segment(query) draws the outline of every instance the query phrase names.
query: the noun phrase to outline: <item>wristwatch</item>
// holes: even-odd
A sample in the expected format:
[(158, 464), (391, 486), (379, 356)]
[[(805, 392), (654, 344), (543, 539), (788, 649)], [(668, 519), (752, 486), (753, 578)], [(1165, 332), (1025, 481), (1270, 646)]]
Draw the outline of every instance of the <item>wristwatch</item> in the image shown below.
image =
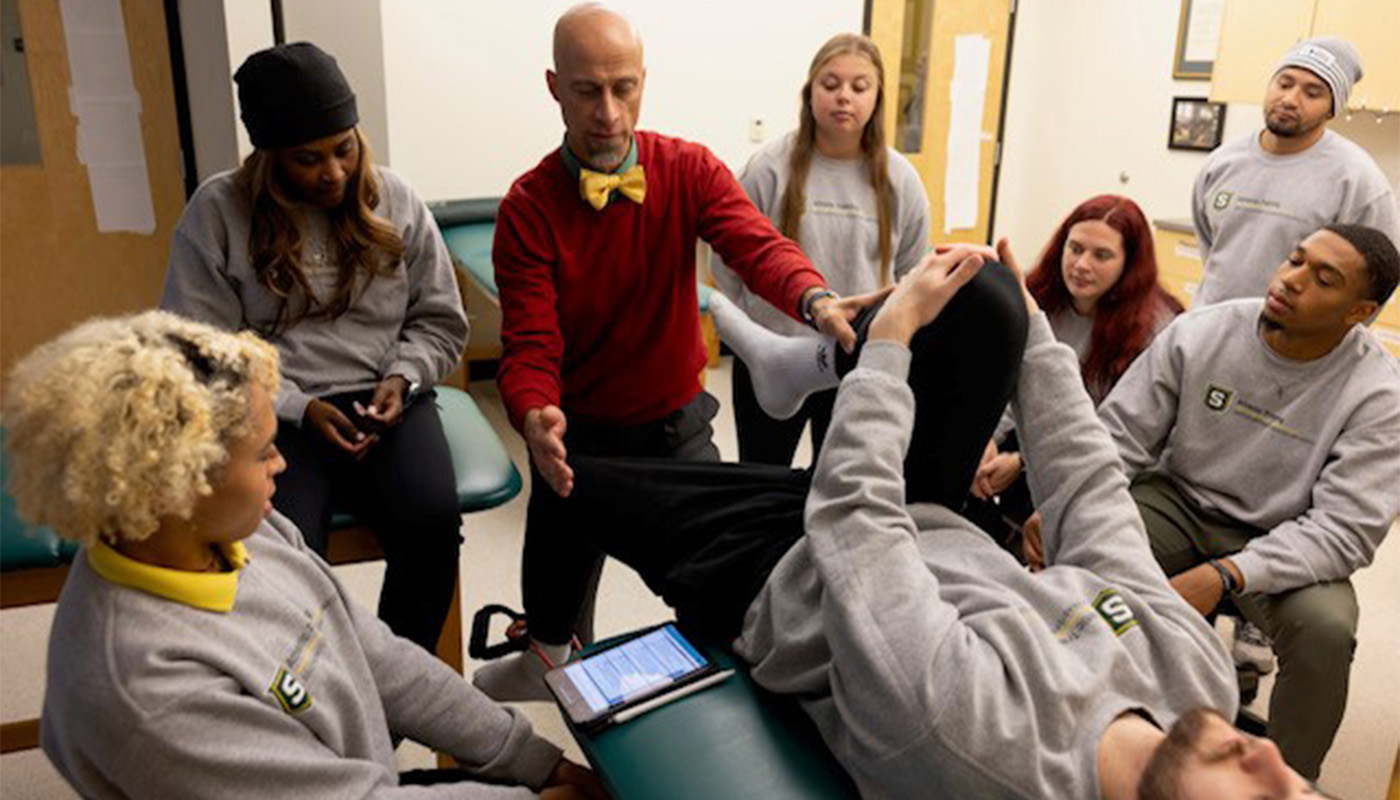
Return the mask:
[(397, 376), (403, 379), (406, 385), (402, 398), (405, 404), (418, 394), (422, 387), (420, 383), (412, 380), (401, 373), (396, 372), (386, 377), (392, 377)]
[(1226, 594), (1233, 594), (1237, 593), (1240, 587), (1233, 573), (1218, 560), (1212, 559), (1207, 562), (1217, 571), (1220, 576)]
[(812, 292), (802, 301), (802, 305), (800, 310), (803, 321), (813, 329), (817, 328), (816, 322), (813, 310), (816, 302), (821, 299), (826, 298), (839, 299), (840, 296), (834, 291), (826, 288), (822, 288), (817, 291)]

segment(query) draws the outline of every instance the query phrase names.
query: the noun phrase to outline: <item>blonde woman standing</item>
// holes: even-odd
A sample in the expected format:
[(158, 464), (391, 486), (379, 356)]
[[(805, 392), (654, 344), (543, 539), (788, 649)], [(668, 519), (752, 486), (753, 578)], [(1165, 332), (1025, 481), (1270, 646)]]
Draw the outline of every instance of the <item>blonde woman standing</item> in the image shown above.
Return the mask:
[[(878, 49), (868, 37), (842, 33), (827, 41), (815, 54), (802, 90), (799, 128), (755, 153), (740, 176), (740, 182), (757, 207), (787, 236), (799, 243), (833, 290), (846, 297), (877, 290), (914, 267), (928, 248), (930, 222), (927, 198), (917, 172), (903, 156), (887, 146), (884, 128), (884, 66)], [(789, 465), (806, 422), (811, 421), (814, 462), (829, 423), (835, 389), (812, 395), (792, 417), (781, 421), (768, 416), (756, 402), (748, 369), (737, 358), (734, 362), (733, 397), (741, 460)], [(716, 256), (711, 264), (718, 286), (749, 316), (772, 331), (788, 335), (812, 333), (742, 285), (737, 275)]]

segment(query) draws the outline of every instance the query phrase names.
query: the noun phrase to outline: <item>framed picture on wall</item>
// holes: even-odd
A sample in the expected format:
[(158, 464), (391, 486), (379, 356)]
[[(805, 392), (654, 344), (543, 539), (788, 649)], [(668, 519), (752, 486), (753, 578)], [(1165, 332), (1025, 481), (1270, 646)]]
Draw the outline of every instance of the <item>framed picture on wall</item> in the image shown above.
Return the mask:
[(1168, 148), (1207, 151), (1213, 150), (1221, 144), (1226, 112), (1226, 104), (1210, 102), (1207, 98), (1185, 97), (1174, 97), (1169, 132)]
[(1219, 42), (1221, 23), (1225, 0), (1181, 0), (1181, 9), (1177, 40), (1173, 63), (1173, 77), (1182, 80), (1210, 80)]

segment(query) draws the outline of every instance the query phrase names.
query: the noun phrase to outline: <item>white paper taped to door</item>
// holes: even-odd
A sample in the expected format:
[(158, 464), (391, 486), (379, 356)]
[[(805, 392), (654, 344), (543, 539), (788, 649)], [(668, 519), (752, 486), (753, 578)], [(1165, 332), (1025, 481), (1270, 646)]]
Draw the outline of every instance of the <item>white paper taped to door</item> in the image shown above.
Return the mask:
[(954, 44), (954, 72), (949, 88), (950, 112), (944, 186), (944, 233), (976, 227), (978, 220), (982, 126), (990, 65), (991, 43), (987, 36), (972, 34), (956, 36)]
[(77, 119), (77, 158), (86, 168), (99, 232), (130, 232), (149, 235), (155, 231), (154, 209), (140, 125), (141, 101), (133, 82), (129, 48), (120, 0), (60, 0), (60, 5), (72, 83), (69, 89), (70, 108)]

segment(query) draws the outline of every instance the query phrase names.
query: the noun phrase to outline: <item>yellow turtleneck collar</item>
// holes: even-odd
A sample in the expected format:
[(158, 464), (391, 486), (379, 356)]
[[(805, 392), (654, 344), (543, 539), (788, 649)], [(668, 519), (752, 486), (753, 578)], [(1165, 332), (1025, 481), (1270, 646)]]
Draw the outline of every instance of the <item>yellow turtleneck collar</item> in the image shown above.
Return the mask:
[(226, 572), (193, 572), (157, 566), (134, 560), (120, 553), (101, 541), (87, 549), (88, 562), (100, 576), (112, 583), (135, 589), (196, 608), (223, 613), (232, 610), (242, 568), (250, 559), (242, 541), (220, 547), (224, 556), (233, 569)]

